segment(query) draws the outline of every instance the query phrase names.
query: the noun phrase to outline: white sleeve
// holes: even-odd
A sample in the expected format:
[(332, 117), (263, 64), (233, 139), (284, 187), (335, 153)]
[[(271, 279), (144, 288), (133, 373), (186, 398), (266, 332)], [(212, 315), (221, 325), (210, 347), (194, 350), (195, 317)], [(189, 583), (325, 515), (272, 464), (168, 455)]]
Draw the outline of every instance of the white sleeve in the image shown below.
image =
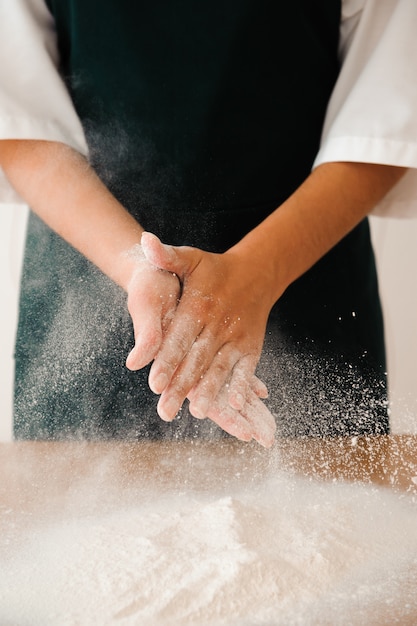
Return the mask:
[[(58, 54), (53, 20), (43, 0), (1, 0), (0, 7), (0, 139), (37, 139), (63, 142), (84, 154), (88, 154), (83, 130), (65, 85), (58, 72)], [(0, 167), (0, 202), (22, 202), (11, 187)]]
[(313, 166), (332, 161), (350, 161), (402, 166), (410, 169), (403, 178), (375, 209), (374, 213), (381, 215), (417, 216), (417, 0), (343, 0), (340, 49), (342, 68), (329, 103), (323, 130), (321, 147)]

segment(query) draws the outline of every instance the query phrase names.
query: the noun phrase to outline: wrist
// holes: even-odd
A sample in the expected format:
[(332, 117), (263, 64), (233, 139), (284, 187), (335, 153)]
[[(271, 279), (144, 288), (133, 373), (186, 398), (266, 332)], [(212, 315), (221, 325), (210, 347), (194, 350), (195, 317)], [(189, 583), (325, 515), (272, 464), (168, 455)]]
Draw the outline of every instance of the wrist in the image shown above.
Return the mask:
[(276, 260), (272, 251), (267, 243), (262, 241), (256, 229), (248, 234), (239, 242), (225, 253), (235, 260), (233, 261), (239, 269), (239, 273), (244, 276), (248, 291), (253, 294), (253, 300), (264, 303), (269, 312), (272, 307), (281, 296), (287, 287), (283, 274), (280, 270), (281, 266)]
[(118, 257), (114, 274), (111, 278), (128, 293), (132, 281), (136, 278), (138, 273), (144, 269), (145, 265), (149, 266), (140, 243), (135, 243), (129, 248), (121, 252)]

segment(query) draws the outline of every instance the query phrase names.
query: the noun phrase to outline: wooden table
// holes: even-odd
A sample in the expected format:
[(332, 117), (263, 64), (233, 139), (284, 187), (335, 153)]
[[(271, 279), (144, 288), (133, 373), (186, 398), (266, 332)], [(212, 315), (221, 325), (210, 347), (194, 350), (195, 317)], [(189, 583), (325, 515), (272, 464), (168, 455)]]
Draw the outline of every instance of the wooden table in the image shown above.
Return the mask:
[[(0, 444), (0, 555), (22, 533), (30, 533), (32, 527), (61, 515), (93, 514), (129, 505), (138, 493), (167, 493), (187, 490), (206, 494), (213, 490), (228, 493), (245, 486), (255, 489), (260, 482), (277, 474), (285, 475), (289, 480), (302, 477), (325, 484), (338, 482), (375, 486), (416, 504), (416, 534), (417, 530), (417, 436), (399, 435), (387, 437), (334, 439), (330, 440), (278, 440), (272, 450), (266, 450), (255, 444), (244, 444), (231, 439), (220, 442), (73, 442), (16, 442)], [(379, 623), (417, 624), (417, 599), (413, 598), (414, 605), (396, 622), (398, 612), (403, 607), (392, 607), (378, 616)]]
[(69, 490), (74, 490), (79, 482), (94, 475), (105, 490), (115, 485), (118, 491), (146, 482), (162, 488), (177, 488), (184, 484), (206, 490), (220, 482), (224, 485), (249, 482), (277, 471), (282, 471), (329, 481), (335, 480), (358, 481), (380, 485), (398, 491), (417, 493), (417, 435), (397, 435), (393, 436), (322, 439), (278, 440), (272, 450), (266, 450), (254, 443), (246, 444), (231, 439), (220, 442), (65, 442), (16, 442), (0, 443), (0, 502), (4, 505), (9, 502), (19, 502), (20, 507), (32, 507), (39, 503), (53, 507)]

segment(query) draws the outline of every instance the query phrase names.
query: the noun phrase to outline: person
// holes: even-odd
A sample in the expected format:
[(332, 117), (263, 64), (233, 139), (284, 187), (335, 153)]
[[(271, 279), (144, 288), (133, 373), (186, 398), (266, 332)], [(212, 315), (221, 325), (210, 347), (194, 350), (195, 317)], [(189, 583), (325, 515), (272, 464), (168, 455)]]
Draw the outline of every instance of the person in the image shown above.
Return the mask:
[[(101, 3), (100, 12), (86, 0), (16, 0), (3, 23), (2, 49), (14, 63), (2, 63), (0, 164), (8, 182), (33, 210), (29, 220), (16, 350), (15, 433), (17, 438), (221, 436), (222, 432), (271, 446), (276, 422), (281, 435), (314, 435), (388, 433), (383, 327), (367, 214), (379, 205), (415, 195), (416, 133), (413, 54), (416, 7), (405, 0), (324, 2), (314, 9), (304, 0), (279, 6), (256, 2), (164, 3), (164, 7), (143, 3), (122, 7), (111, 0)], [(136, 345), (129, 354), (133, 324)], [(264, 405), (266, 386), (273, 392)]]

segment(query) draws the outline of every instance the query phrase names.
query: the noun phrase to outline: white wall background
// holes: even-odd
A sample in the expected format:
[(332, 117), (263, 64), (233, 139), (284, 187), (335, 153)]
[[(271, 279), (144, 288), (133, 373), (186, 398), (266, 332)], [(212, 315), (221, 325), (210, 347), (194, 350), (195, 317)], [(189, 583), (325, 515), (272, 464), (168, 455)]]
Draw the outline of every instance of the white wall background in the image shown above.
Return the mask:
[[(385, 316), (387, 338), (388, 366), (390, 381), (390, 396), (393, 431), (417, 433), (417, 232), (417, 220), (400, 220), (372, 218), (372, 229), (380, 276), (380, 284)], [(0, 212), (0, 288), (2, 295), (0, 307), (0, 440), (9, 440), (11, 436), (11, 417), (13, 373), (13, 348), (16, 323), (19, 279), (27, 211), (24, 207), (2, 206)]]
[(17, 318), (17, 305), (19, 286), (19, 280), (23, 248), (27, 209), (21, 206), (10, 206), (0, 205), (0, 292), (2, 296), (0, 303), (0, 441), (9, 440), (11, 436), (13, 373), (13, 358), (14, 340)]

